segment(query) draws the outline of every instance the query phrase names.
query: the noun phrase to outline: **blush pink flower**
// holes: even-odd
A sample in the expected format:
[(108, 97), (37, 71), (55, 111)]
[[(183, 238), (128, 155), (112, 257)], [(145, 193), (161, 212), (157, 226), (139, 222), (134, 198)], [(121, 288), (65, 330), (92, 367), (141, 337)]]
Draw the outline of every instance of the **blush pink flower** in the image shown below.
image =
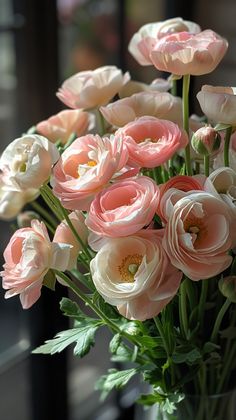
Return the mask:
[[(64, 219), (59, 225), (56, 230), (54, 235), (53, 242), (58, 243), (62, 243), (71, 245), (72, 247), (70, 255), (70, 260), (68, 263), (67, 269), (71, 269), (76, 267), (77, 258), (79, 253), (82, 249), (82, 246), (76, 238), (72, 231)], [(85, 218), (82, 212), (76, 211), (69, 214), (69, 217), (83, 244), (87, 243), (88, 234), (88, 230), (85, 224)]]
[(91, 125), (91, 118), (89, 113), (78, 110), (64, 110), (53, 116), (41, 122), (36, 125), (37, 132), (44, 136), (54, 143), (59, 140), (63, 144), (65, 144), (73, 133), (78, 137), (84, 135)]
[(160, 78), (156, 78), (149, 84), (132, 80), (131, 80), (124, 85), (119, 92), (119, 98), (121, 98), (130, 97), (131, 95), (143, 92), (154, 92), (152, 91), (161, 92), (166, 92), (171, 89), (172, 85), (172, 84), (168, 79)]
[(208, 193), (202, 192), (185, 193), (185, 196), (181, 197), (177, 191), (173, 190), (172, 197), (168, 196), (167, 200), (175, 201), (175, 194), (179, 196), (175, 204), (168, 206), (168, 202), (165, 204), (168, 209), (168, 218), (163, 239), (163, 246), (167, 253), (173, 265), (178, 268), (191, 279), (195, 281), (212, 277), (224, 271), (232, 263), (232, 257), (228, 254), (232, 244), (232, 219), (228, 207), (223, 201)]
[(212, 72), (220, 62), (227, 51), (228, 45), (227, 41), (211, 30), (206, 30), (197, 34), (191, 34), (187, 32), (182, 32), (169, 35), (156, 42), (150, 54), (151, 61), (158, 70), (164, 71), (179, 75), (184, 75), (188, 74), (195, 75), (200, 75)]
[(118, 237), (130, 235), (135, 233), (151, 222), (156, 210), (158, 197), (158, 188), (153, 180), (145, 176), (138, 177), (140, 178), (123, 180), (114, 184), (97, 195), (91, 204), (89, 213), (86, 220), (86, 224), (90, 230), (103, 236)]
[(201, 109), (208, 119), (216, 123), (230, 124), (231, 125), (236, 126), (236, 87), (226, 87), (216, 86), (204, 85), (198, 93), (197, 96)]
[(75, 140), (72, 145), (67, 148), (61, 156), (61, 158), (55, 166), (53, 172), (53, 177), (51, 182), (53, 186), (53, 192), (60, 200), (65, 208), (73, 210), (88, 210), (91, 202), (97, 193), (102, 190), (117, 173), (125, 167), (128, 157), (127, 149), (124, 147), (122, 138), (102, 138), (97, 135), (86, 135)]
[(204, 188), (204, 184), (206, 177), (200, 175), (192, 176), (178, 175), (169, 179), (166, 183), (159, 185), (159, 190), (158, 203), (156, 212), (165, 223), (166, 221), (166, 211), (165, 207), (166, 203), (166, 197), (163, 201), (163, 198), (168, 191), (173, 192), (173, 189), (179, 190), (184, 192), (188, 192), (193, 190), (196, 191), (198, 190), (203, 192)]
[(182, 124), (182, 100), (166, 92), (141, 92), (126, 98), (119, 100), (107, 105), (106, 107), (101, 107), (100, 110), (104, 117), (109, 123), (118, 127), (121, 127), (139, 117), (146, 116), (153, 116), (158, 118), (170, 120), (178, 124)]
[(156, 42), (156, 41), (169, 34), (181, 32), (199, 33), (202, 29), (196, 23), (189, 21), (184, 20), (178, 16), (177, 18), (169, 19), (164, 21), (146, 24), (141, 27), (138, 32), (134, 34), (129, 44), (128, 49), (129, 51), (138, 62), (139, 64), (144, 65), (150, 65), (153, 63), (150, 59), (150, 53)]
[(52, 166), (56, 163), (60, 156), (56, 146), (43, 136), (37, 135), (29, 135), (27, 134), (15, 140), (8, 145), (4, 151), (0, 159), (0, 168), (3, 172), (3, 178), (6, 183), (10, 182), (18, 186), (18, 189), (22, 189), (39, 188), (48, 179), (51, 174)]
[(16, 295), (20, 294), (20, 299), (24, 309), (31, 307), (39, 298), (44, 277), (50, 268), (55, 268), (63, 271), (67, 269), (71, 247), (70, 245), (51, 243), (46, 229), (45, 225), (37, 220), (33, 220), (30, 227), (17, 230), (13, 235), (5, 250), (4, 254), (5, 264), (3, 265), (4, 271), (1, 272), (2, 278), (2, 285), (4, 289), (10, 289), (5, 293), (5, 298), (9, 298)]
[(127, 147), (129, 154), (129, 159), (128, 163), (132, 166), (137, 166), (151, 168), (158, 166), (164, 163), (174, 155), (179, 150), (187, 145), (188, 141), (187, 134), (174, 123), (166, 120), (160, 120), (154, 117), (144, 116), (133, 121), (116, 131), (115, 136), (119, 138), (122, 137)]
[(182, 277), (182, 273), (172, 266), (162, 246), (162, 231), (155, 231), (147, 229), (139, 232), (138, 234), (124, 238), (108, 239), (92, 261), (90, 265), (92, 278), (96, 288), (106, 301), (112, 305), (117, 306), (119, 312), (124, 316), (131, 319), (145, 320), (157, 315), (168, 303), (176, 294)]
[(130, 79), (129, 72), (123, 75), (122, 71), (115, 66), (104, 66), (92, 71), (83, 71), (76, 74), (65, 81), (62, 85), (57, 94), (58, 98), (66, 105), (71, 108), (90, 109), (105, 105), (116, 95), (121, 88)]

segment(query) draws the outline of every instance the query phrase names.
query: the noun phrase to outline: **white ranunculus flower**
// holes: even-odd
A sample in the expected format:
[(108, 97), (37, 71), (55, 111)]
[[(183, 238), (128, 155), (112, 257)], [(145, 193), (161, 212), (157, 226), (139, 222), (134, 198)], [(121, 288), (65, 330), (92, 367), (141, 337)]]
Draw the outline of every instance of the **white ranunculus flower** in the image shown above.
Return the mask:
[(56, 146), (49, 141), (45, 137), (38, 135), (25, 135), (20, 138), (16, 139), (7, 146), (2, 155), (0, 161), (0, 168), (3, 172), (3, 179), (7, 182), (11, 182), (18, 185), (19, 189), (38, 188), (50, 177), (52, 166), (56, 163), (60, 156)]

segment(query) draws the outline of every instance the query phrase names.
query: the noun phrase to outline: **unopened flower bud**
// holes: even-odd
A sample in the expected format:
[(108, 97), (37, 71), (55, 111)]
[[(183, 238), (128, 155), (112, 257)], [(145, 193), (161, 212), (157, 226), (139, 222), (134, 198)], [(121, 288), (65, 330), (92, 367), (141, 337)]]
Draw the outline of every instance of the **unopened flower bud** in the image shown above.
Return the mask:
[(17, 223), (19, 227), (20, 228), (31, 227), (31, 222), (34, 218), (35, 219), (41, 220), (39, 215), (35, 212), (31, 211), (27, 211), (20, 213), (17, 217)]
[(235, 275), (231, 275), (223, 278), (219, 281), (219, 288), (222, 294), (231, 301), (231, 302), (236, 303), (236, 277)]
[(208, 126), (204, 126), (206, 127), (202, 127), (195, 132), (192, 137), (191, 142), (194, 151), (200, 155), (204, 156), (213, 155), (219, 150), (221, 142), (221, 138), (219, 133), (212, 127)]

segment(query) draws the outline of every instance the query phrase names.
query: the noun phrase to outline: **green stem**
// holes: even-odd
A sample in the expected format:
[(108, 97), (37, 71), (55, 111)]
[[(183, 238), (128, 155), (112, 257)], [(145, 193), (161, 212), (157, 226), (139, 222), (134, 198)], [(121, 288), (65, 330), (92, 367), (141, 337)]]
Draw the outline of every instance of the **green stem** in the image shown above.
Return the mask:
[(63, 218), (63, 217), (64, 216), (59, 213), (57, 208), (54, 203), (48, 195), (44, 188), (46, 187), (44, 186), (40, 188), (40, 193), (43, 199), (47, 205), (52, 211), (59, 221), (61, 222)]
[(188, 323), (187, 314), (186, 299), (187, 295), (186, 290), (186, 280), (184, 280), (181, 285), (180, 288), (180, 302), (179, 306), (180, 324), (182, 333), (187, 339), (188, 333)]
[(204, 316), (204, 311), (207, 297), (208, 287), (208, 281), (206, 280), (202, 280), (201, 289), (201, 293), (198, 308), (200, 327), (201, 327), (203, 322)]
[(218, 334), (221, 323), (224, 316), (228, 309), (231, 304), (231, 301), (228, 299), (226, 299), (224, 303), (219, 312), (214, 325), (210, 340), (211, 342), (215, 342), (217, 338), (217, 334)]
[(102, 136), (106, 133), (105, 121), (104, 118), (99, 109), (96, 109), (94, 110), (97, 121), (99, 135)]
[(171, 94), (174, 96), (177, 96), (177, 80), (172, 80)]
[(56, 228), (57, 226), (57, 224), (54, 219), (47, 211), (47, 210), (42, 207), (37, 201), (32, 201), (34, 202), (30, 202), (30, 206), (40, 215), (46, 220), (49, 222), (52, 227)]
[(229, 165), (229, 150), (230, 140), (232, 132), (232, 126), (231, 126), (226, 129), (226, 130), (224, 146), (224, 165), (228, 167)]
[(156, 167), (152, 169), (152, 171), (153, 177), (156, 183), (158, 184), (162, 184), (163, 182), (162, 174), (162, 170), (160, 166), (158, 167)]
[(68, 148), (74, 141), (76, 138), (77, 137), (75, 133), (72, 133), (69, 137), (68, 141), (66, 143), (63, 148), (64, 150)]
[(169, 360), (170, 354), (167, 341), (165, 337), (165, 335), (163, 329), (162, 324), (159, 318), (156, 316), (157, 317), (153, 317), (153, 319), (155, 323), (157, 329), (162, 339), (165, 350), (167, 354), (167, 357)]
[(204, 158), (204, 172), (206, 177), (210, 176), (209, 175), (209, 166), (210, 160), (209, 155), (205, 155)]
[(174, 385), (174, 380), (175, 382), (174, 376), (174, 372), (172, 362), (170, 355), (170, 351), (169, 348), (168, 343), (165, 336), (162, 324), (159, 318), (156, 316), (157, 317), (153, 317), (154, 322), (158, 331), (163, 342), (164, 347), (167, 355), (167, 359), (169, 363), (170, 367), (171, 375), (171, 385)]
[[(189, 91), (190, 79), (190, 75), (184, 75), (183, 77), (182, 96), (183, 116), (183, 126), (184, 130), (188, 133), (186, 134), (189, 135)], [(188, 143), (185, 149), (185, 157), (186, 169), (187, 175), (191, 176), (192, 174), (191, 162), (190, 151), (190, 143)]]
[[(140, 347), (140, 344), (136, 338), (136, 337), (130, 335), (123, 331), (110, 319), (102, 312), (100, 308), (98, 308), (88, 296), (82, 292), (74, 282), (64, 273), (55, 269), (53, 270), (55, 274), (63, 279), (63, 280), (74, 293), (88, 306), (96, 313), (99, 317), (111, 330), (113, 332), (117, 333), (126, 338), (130, 342), (134, 345)], [(150, 360), (154, 363), (156, 362), (154, 361), (153, 361), (152, 357), (148, 355), (149, 359)]]

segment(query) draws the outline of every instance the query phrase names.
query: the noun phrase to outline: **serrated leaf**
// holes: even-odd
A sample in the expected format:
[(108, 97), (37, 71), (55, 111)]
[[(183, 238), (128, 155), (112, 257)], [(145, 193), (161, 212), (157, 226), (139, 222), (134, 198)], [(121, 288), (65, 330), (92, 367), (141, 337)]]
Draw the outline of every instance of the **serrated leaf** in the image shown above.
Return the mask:
[(52, 339), (47, 341), (42, 345), (35, 349), (32, 353), (37, 354), (53, 354), (58, 353), (62, 351), (67, 347), (73, 343), (76, 343), (74, 350), (74, 354), (80, 357), (82, 357), (89, 352), (90, 348), (94, 345), (95, 341), (95, 333), (101, 323), (91, 323), (85, 324), (79, 328), (75, 328), (60, 332)]
[(93, 300), (102, 312), (110, 319), (114, 319), (119, 320), (119, 319), (123, 320), (124, 318), (120, 316), (120, 315), (115, 308), (109, 304), (105, 302), (101, 295), (97, 292), (95, 292), (93, 296)]
[(102, 376), (97, 382), (95, 386), (95, 389), (103, 391), (101, 396), (104, 401), (106, 397), (114, 388), (119, 389), (124, 387), (134, 375), (138, 373), (138, 369), (136, 368), (132, 368), (125, 370), (119, 371), (115, 369), (110, 369), (108, 370), (108, 374)]
[(145, 381), (156, 387), (161, 385), (162, 379), (163, 381), (162, 371), (159, 367), (156, 368), (152, 370), (145, 370), (143, 373), (144, 381)]
[(116, 352), (116, 354), (112, 355), (111, 360), (115, 362), (122, 362), (120, 363), (130, 362), (132, 359), (133, 354), (132, 351), (131, 351), (121, 343)]
[(85, 318), (87, 317), (81, 310), (76, 302), (70, 300), (69, 298), (63, 297), (61, 301), (60, 302), (60, 308), (64, 315), (76, 319), (80, 320)]
[(109, 349), (112, 354), (117, 352), (119, 345), (120, 347), (121, 338), (120, 334), (115, 334), (110, 342), (109, 347)]
[(56, 277), (53, 271), (51, 270), (49, 270), (46, 274), (43, 280), (43, 285), (50, 289), (50, 290), (55, 291)]
[(157, 403), (159, 403), (159, 404), (164, 401), (163, 400), (164, 397), (156, 393), (152, 393), (154, 394), (143, 394), (138, 398), (136, 402), (143, 405), (147, 406), (151, 406)]

